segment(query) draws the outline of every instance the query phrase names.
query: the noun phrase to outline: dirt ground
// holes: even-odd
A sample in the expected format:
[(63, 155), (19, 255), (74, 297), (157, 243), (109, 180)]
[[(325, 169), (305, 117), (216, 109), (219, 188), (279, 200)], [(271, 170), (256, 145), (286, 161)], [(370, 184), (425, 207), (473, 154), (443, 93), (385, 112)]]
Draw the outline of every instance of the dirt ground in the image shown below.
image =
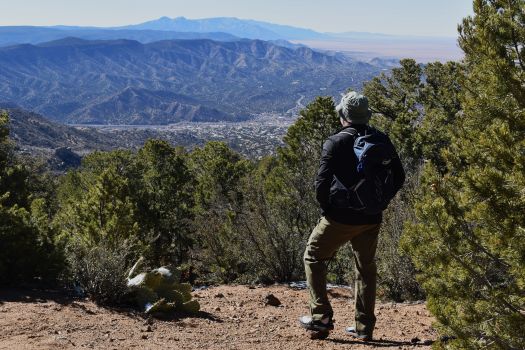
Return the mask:
[[(375, 340), (367, 343), (353, 340), (344, 334), (345, 327), (352, 325), (353, 314), (352, 291), (344, 288), (330, 289), (335, 316), (335, 329), (327, 340), (310, 340), (308, 333), (298, 326), (298, 317), (307, 313), (307, 291), (277, 285), (267, 287), (229, 286), (218, 286), (194, 292), (194, 296), (201, 304), (202, 313), (194, 317), (182, 317), (167, 321), (147, 318), (133, 310), (103, 308), (87, 300), (69, 297), (63, 293), (50, 291), (0, 290), (0, 349), (222, 349), (302, 349), (349, 349), (391, 348), (395, 349), (428, 348), (437, 335), (431, 326), (432, 320), (424, 304), (406, 304), (378, 303), (376, 308), (378, 321), (374, 335)], [(265, 296), (272, 294), (282, 302), (280, 307), (265, 305)]]

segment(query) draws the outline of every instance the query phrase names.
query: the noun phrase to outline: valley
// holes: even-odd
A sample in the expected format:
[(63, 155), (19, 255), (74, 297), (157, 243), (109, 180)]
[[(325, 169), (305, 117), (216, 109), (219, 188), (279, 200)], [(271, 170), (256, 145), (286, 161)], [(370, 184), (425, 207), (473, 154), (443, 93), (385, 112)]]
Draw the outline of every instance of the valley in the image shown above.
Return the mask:
[(168, 125), (71, 125), (77, 130), (95, 130), (101, 134), (119, 140), (127, 140), (126, 146), (133, 148), (140, 148), (148, 138), (152, 138), (166, 140), (172, 144), (185, 147), (189, 149), (203, 145), (209, 141), (223, 141), (236, 151), (252, 159), (259, 159), (274, 152), (276, 148), (282, 144), (282, 139), (290, 125), (294, 122), (295, 118), (282, 116), (277, 114), (265, 113), (256, 116), (248, 121), (236, 122), (184, 122)]
[(148, 139), (159, 139), (164, 140), (175, 146), (182, 146), (189, 150), (202, 146), (209, 141), (219, 141), (224, 142), (237, 152), (252, 159), (259, 159), (267, 155), (274, 153), (276, 148), (282, 145), (282, 139), (290, 125), (294, 122), (295, 118), (276, 114), (267, 113), (258, 115), (248, 121), (238, 122), (184, 122), (168, 125), (65, 125), (51, 121), (41, 115), (13, 106), (0, 104), (0, 110), (6, 110), (10, 117), (10, 137), (16, 143), (18, 153), (40, 157), (53, 170), (62, 171), (76, 164), (69, 164), (71, 159), (77, 159), (94, 151), (107, 151), (117, 149), (129, 149), (134, 150), (142, 147)]

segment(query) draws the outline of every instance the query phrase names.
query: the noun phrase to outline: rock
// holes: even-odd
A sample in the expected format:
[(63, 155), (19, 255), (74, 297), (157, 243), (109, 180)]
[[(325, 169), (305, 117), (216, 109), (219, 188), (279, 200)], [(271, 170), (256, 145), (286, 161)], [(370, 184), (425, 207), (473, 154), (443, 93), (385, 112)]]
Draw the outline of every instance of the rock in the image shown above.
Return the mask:
[(77, 154), (70, 149), (72, 148), (66, 147), (63, 147), (56, 149), (54, 154), (60, 163), (61, 167), (65, 169), (73, 167), (79, 167), (81, 163), (81, 157)]
[(144, 336), (143, 334), (141, 338), (144, 339), (148, 339), (148, 335), (144, 334)]
[(275, 306), (276, 307), (281, 305), (281, 301), (276, 297), (272, 294), (268, 294), (265, 298), (265, 305)]
[(426, 339), (422, 341), (422, 344), (425, 345), (431, 345), (435, 342), (434, 341), (430, 339)]
[(216, 298), (224, 298), (225, 297), (223, 293), (218, 293), (213, 296)]
[(420, 339), (417, 337), (415, 337), (410, 340), (410, 341), (412, 344), (416, 344), (420, 342)]
[(454, 336), (444, 335), (440, 337), (440, 341), (443, 343), (445, 343), (451, 340), (453, 340), (457, 338)]

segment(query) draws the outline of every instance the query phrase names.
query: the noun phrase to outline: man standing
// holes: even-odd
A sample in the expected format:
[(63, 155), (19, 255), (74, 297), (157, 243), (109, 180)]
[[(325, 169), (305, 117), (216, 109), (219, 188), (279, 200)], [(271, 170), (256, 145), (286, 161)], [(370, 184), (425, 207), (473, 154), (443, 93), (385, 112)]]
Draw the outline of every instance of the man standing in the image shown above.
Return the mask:
[[(387, 145), (391, 150), (391, 159), (383, 160), (378, 164), (387, 164), (391, 187), (388, 200), (403, 186), (405, 175), (400, 159), (387, 136), (368, 126), (371, 114), (366, 97), (355, 92), (350, 92), (344, 96), (336, 108), (343, 128), (324, 142), (316, 183), (316, 196), (321, 208), (322, 216), (309, 238), (304, 256), (305, 269), (310, 295), (310, 315), (301, 317), (299, 322), (305, 329), (329, 333), (333, 328), (333, 311), (329, 302), (326, 287), (327, 264), (341, 246), (350, 241), (352, 245), (355, 263), (356, 276), (355, 291), (355, 326), (346, 328), (348, 335), (361, 340), (371, 340), (376, 320), (374, 312), (376, 295), (376, 269), (375, 256), (382, 215), (380, 210), (373, 211), (363, 207), (344, 205), (335, 197), (342, 186), (350, 192), (364, 182), (364, 176), (360, 171), (363, 160), (358, 158), (355, 151), (356, 140), (361, 136), (374, 134), (385, 140), (381, 146)], [(372, 151), (367, 158), (373, 158)]]

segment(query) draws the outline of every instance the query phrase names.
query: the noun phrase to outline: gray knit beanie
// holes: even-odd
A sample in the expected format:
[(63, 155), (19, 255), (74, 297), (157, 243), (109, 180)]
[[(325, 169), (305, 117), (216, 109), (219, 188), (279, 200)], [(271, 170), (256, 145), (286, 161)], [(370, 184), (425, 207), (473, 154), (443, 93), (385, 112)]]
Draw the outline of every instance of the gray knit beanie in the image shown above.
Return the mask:
[(355, 91), (351, 91), (343, 96), (340, 103), (336, 106), (336, 110), (339, 116), (345, 120), (354, 124), (367, 124), (372, 114), (371, 110), (369, 109), (368, 100), (364, 95), (359, 94)]

